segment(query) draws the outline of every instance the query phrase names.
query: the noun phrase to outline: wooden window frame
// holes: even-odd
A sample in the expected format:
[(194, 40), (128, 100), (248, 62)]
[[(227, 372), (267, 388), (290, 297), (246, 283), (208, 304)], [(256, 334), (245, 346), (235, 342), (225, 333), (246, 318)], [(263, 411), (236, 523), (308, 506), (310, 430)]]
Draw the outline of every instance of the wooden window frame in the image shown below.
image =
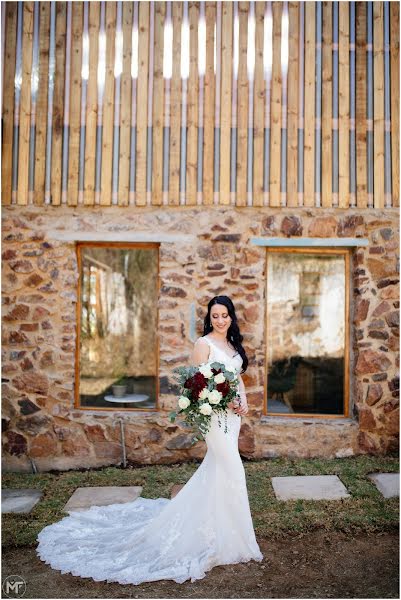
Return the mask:
[(81, 406), (79, 394), (80, 370), (80, 343), (81, 321), (82, 296), (81, 289), (82, 250), (87, 247), (100, 247), (128, 249), (147, 248), (155, 248), (158, 250), (157, 255), (157, 297), (160, 298), (160, 243), (154, 242), (108, 242), (82, 241), (76, 243), (76, 250), (78, 270), (79, 276), (78, 281), (76, 319), (77, 328), (76, 343), (76, 348), (74, 394), (74, 408), (84, 411), (119, 412), (159, 412), (160, 379), (159, 375), (160, 369), (160, 346), (159, 323), (159, 311), (157, 307), (156, 326), (156, 403), (155, 407), (132, 408), (98, 407), (89, 407)]
[[(265, 288), (266, 292), (265, 303), (265, 361), (266, 367), (265, 371), (264, 386), (263, 416), (268, 417), (272, 417), (320, 419), (341, 419), (350, 417), (350, 400), (349, 396), (350, 380), (350, 356), (349, 349), (350, 329), (351, 325), (349, 320), (350, 314), (350, 264), (352, 249), (333, 247), (334, 248), (316, 246), (312, 247), (283, 247), (266, 247), (265, 268), (266, 277)], [(343, 406), (343, 413), (334, 415), (318, 413), (269, 413), (267, 404), (268, 398), (268, 373), (269, 355), (268, 334), (269, 330), (268, 326), (269, 322), (268, 308), (268, 266), (269, 254), (275, 253), (310, 254), (316, 254), (320, 255), (324, 254), (344, 256), (345, 266), (345, 321), (344, 334), (345, 338), (344, 359), (344, 383)]]

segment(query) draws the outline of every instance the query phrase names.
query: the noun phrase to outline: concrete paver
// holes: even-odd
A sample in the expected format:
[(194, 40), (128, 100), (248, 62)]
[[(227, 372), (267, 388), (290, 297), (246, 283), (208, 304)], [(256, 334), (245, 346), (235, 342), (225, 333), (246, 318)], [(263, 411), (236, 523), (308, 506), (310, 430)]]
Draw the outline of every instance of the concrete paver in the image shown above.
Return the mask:
[(400, 477), (399, 473), (372, 473), (368, 474), (368, 478), (372, 480), (378, 489), (385, 498), (399, 497), (400, 481)]
[(318, 476), (298, 476), (276, 477), (271, 478), (273, 487), (276, 497), (280, 500), (307, 499), (318, 500), (325, 499), (338, 499), (351, 496), (337, 475), (320, 475)]
[(85, 510), (93, 506), (104, 506), (112, 504), (132, 502), (140, 496), (143, 488), (140, 486), (100, 486), (98, 487), (82, 487), (76, 489), (64, 507), (64, 512)]
[(42, 495), (42, 491), (35, 489), (2, 489), (2, 498), (1, 513), (29, 513), (37, 503)]

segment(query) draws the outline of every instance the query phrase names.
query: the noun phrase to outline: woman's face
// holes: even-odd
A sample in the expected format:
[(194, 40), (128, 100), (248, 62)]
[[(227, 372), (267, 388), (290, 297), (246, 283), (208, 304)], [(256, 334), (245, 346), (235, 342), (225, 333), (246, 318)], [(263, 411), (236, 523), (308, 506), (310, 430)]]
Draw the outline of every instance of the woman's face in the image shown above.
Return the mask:
[(227, 308), (223, 305), (219, 304), (214, 304), (211, 309), (210, 314), (211, 323), (214, 330), (222, 334), (226, 334), (229, 328), (232, 321)]

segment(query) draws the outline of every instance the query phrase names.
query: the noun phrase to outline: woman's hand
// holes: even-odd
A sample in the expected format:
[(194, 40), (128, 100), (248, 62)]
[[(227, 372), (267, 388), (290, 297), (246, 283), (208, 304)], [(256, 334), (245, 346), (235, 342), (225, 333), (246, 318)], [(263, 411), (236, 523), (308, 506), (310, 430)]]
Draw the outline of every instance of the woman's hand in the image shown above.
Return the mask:
[(236, 408), (234, 409), (237, 414), (244, 415), (244, 416), (248, 414), (249, 410), (247, 403), (245, 403), (241, 402), (238, 406), (234, 407)]
[(242, 399), (238, 398), (238, 399), (232, 402), (231, 402), (227, 405), (228, 407), (233, 409), (236, 414), (244, 415), (245, 416), (249, 411), (248, 405), (246, 399), (245, 401)]

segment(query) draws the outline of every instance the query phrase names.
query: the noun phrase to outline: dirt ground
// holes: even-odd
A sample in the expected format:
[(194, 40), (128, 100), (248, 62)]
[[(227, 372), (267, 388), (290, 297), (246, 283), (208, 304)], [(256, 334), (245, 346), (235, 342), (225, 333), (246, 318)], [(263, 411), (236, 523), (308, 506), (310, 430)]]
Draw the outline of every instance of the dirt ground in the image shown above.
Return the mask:
[(193, 583), (187, 582), (180, 584), (170, 581), (163, 581), (142, 584), (138, 586), (96, 582), (55, 571), (38, 559), (34, 548), (10, 549), (3, 550), (2, 581), (10, 574), (19, 574), (25, 579), (27, 586), (24, 598), (205, 598), (399, 598), (399, 537), (397, 532), (369, 535), (359, 534), (354, 537), (337, 532), (333, 534), (322, 531), (317, 531), (296, 537), (288, 537), (279, 540), (257, 539), (264, 557), (264, 561), (216, 567), (207, 573), (206, 577)]

